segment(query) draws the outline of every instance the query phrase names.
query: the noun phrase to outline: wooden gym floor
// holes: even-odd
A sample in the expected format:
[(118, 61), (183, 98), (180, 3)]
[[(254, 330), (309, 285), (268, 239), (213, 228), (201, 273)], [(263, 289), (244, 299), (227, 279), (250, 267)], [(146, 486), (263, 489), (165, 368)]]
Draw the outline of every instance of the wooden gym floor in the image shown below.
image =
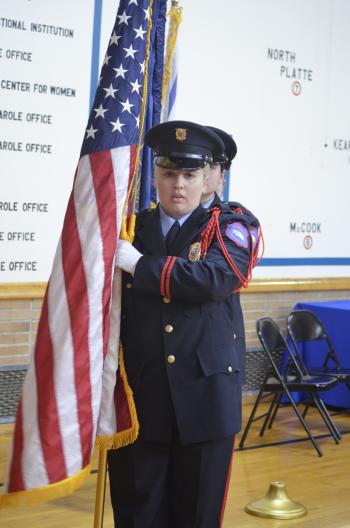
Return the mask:
[[(314, 434), (320, 436), (318, 441), (324, 453), (323, 457), (319, 458), (310, 441), (301, 441), (305, 436), (291, 408), (285, 406), (279, 412), (272, 430), (268, 431), (262, 441), (258, 435), (258, 423), (252, 426), (246, 445), (247, 449), (235, 453), (230, 485), (223, 528), (291, 528), (295, 526), (307, 528), (350, 528), (350, 414), (335, 415), (335, 420), (340, 430), (344, 432), (340, 445), (336, 445), (330, 437), (315, 410), (311, 410), (308, 421)], [(97, 473), (93, 472), (83, 487), (69, 497), (38, 506), (4, 510), (0, 511), (0, 528), (93, 528), (94, 497)], [(308, 516), (296, 520), (282, 521), (255, 517), (244, 512), (245, 505), (250, 501), (262, 498), (266, 493), (269, 483), (276, 480), (285, 482), (290, 497), (307, 507)], [(13, 425), (1, 425), (0, 430), (0, 480), (3, 480), (6, 458), (12, 432)], [(107, 496), (104, 521), (104, 528), (113, 528), (113, 520), (109, 500)], [(244, 400), (244, 424), (251, 410), (253, 398), (247, 396)], [(95, 454), (93, 468), (97, 468), (97, 458)], [(250, 447), (263, 443), (265, 447)], [(236, 443), (238, 447), (239, 436)]]

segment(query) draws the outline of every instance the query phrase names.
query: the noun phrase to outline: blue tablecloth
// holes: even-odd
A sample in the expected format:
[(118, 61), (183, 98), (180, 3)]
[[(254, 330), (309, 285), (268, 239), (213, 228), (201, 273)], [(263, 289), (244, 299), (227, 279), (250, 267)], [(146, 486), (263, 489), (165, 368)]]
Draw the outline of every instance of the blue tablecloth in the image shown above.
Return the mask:
[[(310, 310), (320, 319), (328, 333), (341, 365), (344, 368), (350, 368), (350, 300), (339, 300), (335, 301), (298, 303), (294, 310)], [(316, 367), (321, 366), (327, 349), (325, 341), (313, 341), (301, 345), (300, 348), (305, 364), (309, 367), (311, 366)], [(346, 388), (345, 384), (338, 384), (335, 388), (322, 393), (322, 399), (326, 404), (338, 407), (350, 407), (350, 391)]]

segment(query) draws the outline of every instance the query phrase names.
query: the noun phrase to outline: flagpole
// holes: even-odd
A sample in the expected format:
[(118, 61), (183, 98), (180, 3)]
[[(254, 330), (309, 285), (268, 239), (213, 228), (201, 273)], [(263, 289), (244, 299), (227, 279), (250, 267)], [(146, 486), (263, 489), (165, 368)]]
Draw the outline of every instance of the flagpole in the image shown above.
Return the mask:
[[(143, 94), (140, 129), (138, 145), (136, 155), (135, 168), (131, 183), (129, 185), (127, 196), (125, 204), (129, 203), (130, 195), (134, 187), (133, 183), (136, 178), (139, 168), (139, 158), (140, 154), (142, 133), (145, 122), (145, 118), (147, 97), (148, 71), (148, 67), (150, 51), (151, 34), (152, 26), (152, 20), (153, 0), (150, 0), (149, 7), (150, 11), (149, 16), (149, 21), (147, 35), (147, 41), (144, 78), (143, 87)], [(98, 474), (95, 499), (94, 524), (92, 528), (103, 528), (103, 524), (106, 484), (107, 462), (107, 448), (100, 447), (99, 453)], [(129, 227), (129, 233), (127, 233), (125, 224), (125, 229), (121, 228), (120, 238), (128, 239), (132, 242), (134, 235), (134, 229), (135, 225), (133, 221), (131, 221)], [(136, 194), (135, 192), (134, 203), (134, 208), (136, 204)]]
[(105, 501), (106, 483), (107, 463), (107, 449), (100, 448), (99, 451), (98, 474), (97, 479), (95, 502), (94, 521), (93, 528), (103, 528), (104, 505)]
[[(95, 500), (94, 523), (93, 528), (103, 528), (104, 507), (105, 501), (106, 485), (107, 463), (107, 448), (100, 448), (99, 453), (98, 473)], [(171, 59), (173, 54), (179, 25), (181, 21), (181, 17), (182, 9), (179, 5), (179, 0), (172, 0), (171, 5), (172, 12), (170, 13), (176, 21), (174, 35), (170, 47), (167, 54), (165, 69), (169, 72), (164, 76), (168, 79), (163, 85), (163, 100), (164, 96), (165, 87), (169, 79), (170, 67)], [(141, 130), (143, 129), (144, 123), (145, 104), (147, 97), (147, 82), (144, 82), (144, 94), (143, 109), (141, 123)], [(128, 238), (126, 235), (126, 229), (122, 227), (121, 238)], [(150, 22), (148, 30), (148, 43), (150, 40), (150, 35), (152, 24)], [(148, 60), (146, 66), (145, 79), (147, 79), (148, 73)], [(138, 167), (138, 163), (135, 163), (136, 173)], [(152, 6), (152, 0), (150, 2), (150, 6)], [(128, 198), (125, 203), (128, 203)], [(139, 149), (140, 147), (140, 140), (139, 142)], [(133, 187), (131, 184), (130, 189)]]

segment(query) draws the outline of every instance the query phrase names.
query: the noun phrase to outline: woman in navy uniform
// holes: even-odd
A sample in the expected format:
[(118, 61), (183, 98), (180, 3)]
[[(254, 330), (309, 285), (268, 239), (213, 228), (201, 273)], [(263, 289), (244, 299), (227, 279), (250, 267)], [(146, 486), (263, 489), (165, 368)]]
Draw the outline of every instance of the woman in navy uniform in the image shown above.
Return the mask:
[(146, 134), (145, 143), (155, 151), (155, 182), (160, 202), (156, 209), (141, 212), (138, 216), (133, 245), (125, 241), (119, 241), (116, 263), (124, 271), (121, 337), (128, 380), (133, 391), (140, 427), (139, 438), (134, 444), (109, 453), (108, 458), (112, 504), (117, 528), (215, 528), (221, 526), (235, 435), (241, 427), (241, 383), (244, 334), (242, 313), (237, 292), (242, 285), (246, 285), (256, 254), (256, 246), (252, 242), (251, 231), (259, 228), (257, 221), (252, 215), (232, 211), (222, 203), (209, 212), (200, 205), (201, 196), (205, 188), (209, 167), (214, 155), (224, 153), (224, 145), (215, 133), (202, 126), (184, 121), (173, 121), (156, 126)]

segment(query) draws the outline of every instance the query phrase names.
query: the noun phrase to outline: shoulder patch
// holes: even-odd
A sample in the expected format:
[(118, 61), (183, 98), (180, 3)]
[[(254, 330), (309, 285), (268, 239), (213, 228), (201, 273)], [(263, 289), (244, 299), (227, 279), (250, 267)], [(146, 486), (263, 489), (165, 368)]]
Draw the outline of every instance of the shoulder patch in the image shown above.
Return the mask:
[(239, 222), (234, 222), (227, 225), (225, 235), (237, 245), (244, 248), (248, 248), (249, 243), (248, 236), (248, 230)]
[(254, 251), (255, 249), (257, 244), (258, 238), (258, 229), (254, 227), (250, 227), (249, 229), (252, 240), (253, 246)]

